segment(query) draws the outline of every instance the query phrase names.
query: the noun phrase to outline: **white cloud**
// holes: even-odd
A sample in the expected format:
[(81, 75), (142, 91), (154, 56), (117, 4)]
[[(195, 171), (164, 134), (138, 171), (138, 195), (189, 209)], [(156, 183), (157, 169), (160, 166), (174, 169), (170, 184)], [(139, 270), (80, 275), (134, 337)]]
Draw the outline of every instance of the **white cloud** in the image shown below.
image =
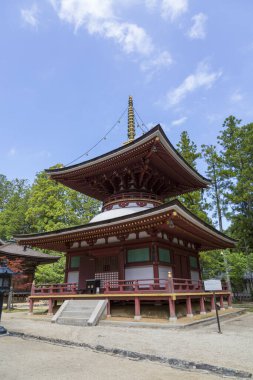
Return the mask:
[(198, 13), (192, 17), (193, 24), (187, 34), (191, 39), (204, 39), (206, 35), (206, 28), (207, 16), (203, 13)]
[(117, 2), (113, 0), (50, 0), (51, 3), (60, 19), (73, 25), (76, 31), (81, 27), (85, 27), (89, 34), (98, 34), (106, 38), (112, 39), (121, 46), (124, 52), (129, 53), (134, 53), (134, 52), (145, 55), (150, 54), (154, 49), (152, 41), (150, 37), (143, 28), (135, 24), (126, 22), (122, 22), (116, 17), (113, 6)]
[(236, 90), (230, 97), (231, 102), (233, 103), (237, 103), (242, 101), (244, 97), (242, 93), (238, 90)]
[(212, 87), (214, 83), (222, 74), (221, 70), (214, 72), (216, 71), (211, 71), (209, 65), (205, 62), (201, 62), (194, 73), (187, 76), (184, 80), (179, 86), (167, 93), (166, 100), (166, 105), (173, 106), (178, 104), (189, 94), (202, 87), (207, 89)]
[(187, 12), (188, 8), (188, 0), (163, 0), (162, 2), (161, 9), (161, 13), (162, 17), (166, 19), (171, 19), (169, 20), (173, 21), (183, 14), (183, 13)]
[(170, 21), (174, 21), (184, 13), (187, 12), (188, 8), (188, 0), (146, 0), (146, 7), (151, 11), (155, 9), (155, 8), (159, 8), (161, 15), (164, 19), (169, 19)]
[(166, 68), (170, 66), (173, 62), (172, 58), (169, 52), (167, 51), (163, 51), (155, 56), (154, 58), (143, 61), (140, 66), (141, 70), (145, 72), (148, 72), (149, 76), (150, 77), (162, 68)]
[(181, 117), (183, 118), (177, 119), (172, 121), (171, 125), (174, 126), (178, 126), (183, 124), (184, 123), (185, 123), (188, 118), (186, 117)]
[(34, 4), (28, 9), (21, 9), (21, 16), (23, 21), (27, 24), (34, 28), (37, 28), (38, 24), (38, 15), (39, 11), (37, 6), (38, 5)]

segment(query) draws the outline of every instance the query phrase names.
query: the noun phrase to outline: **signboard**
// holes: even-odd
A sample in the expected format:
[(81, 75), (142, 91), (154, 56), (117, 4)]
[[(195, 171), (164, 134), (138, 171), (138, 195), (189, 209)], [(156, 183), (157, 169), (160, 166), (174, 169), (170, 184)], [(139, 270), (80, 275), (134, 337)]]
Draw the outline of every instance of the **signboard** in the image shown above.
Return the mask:
[(205, 291), (221, 291), (222, 289), (221, 281), (219, 280), (212, 279), (210, 280), (206, 280), (204, 281), (204, 285)]

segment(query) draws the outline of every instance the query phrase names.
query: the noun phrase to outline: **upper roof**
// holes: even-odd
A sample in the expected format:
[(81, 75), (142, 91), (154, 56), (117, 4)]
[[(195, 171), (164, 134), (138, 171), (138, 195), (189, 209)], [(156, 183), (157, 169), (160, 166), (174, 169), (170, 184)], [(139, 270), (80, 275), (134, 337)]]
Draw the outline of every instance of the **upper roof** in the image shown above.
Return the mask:
[[(37, 234), (23, 235), (15, 235), (19, 244), (23, 244), (61, 251), (67, 251), (73, 242), (82, 241), (95, 241), (102, 238), (113, 236), (121, 236), (126, 233), (139, 232), (148, 229), (155, 229), (166, 233), (172, 237), (176, 237), (190, 241), (198, 244), (201, 250), (211, 250), (225, 248), (234, 248), (236, 241), (220, 232), (197, 217), (188, 210), (176, 199), (166, 204), (140, 212), (111, 219), (90, 223), (80, 226), (72, 227), (54, 231)], [(173, 230), (168, 223), (169, 219), (173, 221)]]
[(48, 254), (33, 250), (32, 249), (25, 246), (21, 246), (15, 243), (11, 242), (8, 242), (1, 245), (0, 246), (0, 255), (3, 255), (7, 257), (14, 257), (31, 258), (42, 263), (51, 263), (56, 261), (61, 257), (59, 256), (52, 256)]
[(207, 187), (211, 182), (200, 174), (189, 165), (177, 151), (169, 141), (160, 125), (158, 125), (145, 134), (131, 142), (107, 153), (87, 161), (67, 167), (46, 170), (51, 178), (73, 189), (102, 201), (115, 192), (115, 186), (119, 186), (119, 181), (115, 181), (112, 185), (112, 178), (124, 176), (128, 177), (130, 171), (135, 174), (133, 179), (138, 183), (139, 191), (153, 192), (162, 198), (173, 196), (198, 189)]

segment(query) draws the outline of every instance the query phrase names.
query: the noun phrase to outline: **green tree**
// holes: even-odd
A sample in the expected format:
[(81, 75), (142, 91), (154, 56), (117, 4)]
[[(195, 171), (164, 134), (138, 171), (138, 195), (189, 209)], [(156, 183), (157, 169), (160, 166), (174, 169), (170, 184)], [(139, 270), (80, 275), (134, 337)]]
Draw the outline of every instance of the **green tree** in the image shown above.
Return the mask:
[(0, 187), (2, 196), (2, 208), (0, 211), (0, 237), (4, 240), (8, 240), (12, 238), (16, 233), (25, 233), (29, 231), (29, 225), (25, 222), (25, 218), (24, 216), (27, 210), (27, 199), (28, 201), (30, 187), (27, 180), (20, 180), (16, 179), (12, 181), (4, 180)]
[(7, 203), (12, 194), (13, 190), (13, 183), (7, 179), (7, 177), (2, 174), (0, 174), (0, 212), (3, 211), (6, 206)]
[(238, 247), (244, 252), (248, 254), (253, 251), (253, 173), (252, 169), (253, 155), (253, 123), (241, 126), (241, 120), (237, 119), (233, 116), (229, 116), (225, 121), (223, 125), (223, 129), (218, 138), (222, 148), (221, 152), (221, 156), (224, 166), (223, 174), (227, 179), (227, 189), (226, 198), (229, 208), (227, 218), (231, 221), (231, 225), (229, 229), (230, 234), (239, 240)]
[(62, 255), (62, 256), (56, 263), (41, 265), (37, 267), (35, 275), (35, 281), (36, 285), (41, 284), (52, 283), (50, 284), (57, 283), (64, 283), (65, 265), (66, 260), (64, 255)]
[(30, 225), (33, 232), (49, 231), (86, 223), (97, 213), (100, 206), (99, 202), (85, 195), (79, 193), (50, 179), (45, 172), (42, 172), (37, 174), (36, 178), (31, 188), (30, 195), (28, 201), (28, 208), (25, 216), (26, 222)]
[(244, 253), (240, 252), (229, 252), (231, 254), (227, 255), (228, 267), (229, 273), (233, 291), (234, 291), (235, 295), (240, 292), (243, 291), (244, 285), (244, 276), (247, 271), (248, 267), (247, 257), (246, 257)]
[[(199, 217), (205, 221), (210, 223), (210, 220), (207, 215), (207, 211), (209, 206), (203, 197), (203, 190), (198, 190), (186, 194), (180, 195), (178, 198), (189, 210)], [(178, 151), (182, 157), (186, 160), (189, 165), (196, 170), (197, 166), (197, 159), (201, 158), (201, 154), (202, 153), (198, 152), (196, 144), (192, 141), (191, 141), (187, 132), (183, 131), (181, 134), (179, 143), (177, 145)]]
[(227, 209), (226, 194), (226, 190), (227, 182), (223, 175), (223, 162), (217, 151), (216, 147), (212, 145), (202, 145), (202, 153), (204, 158), (207, 165), (206, 173), (208, 177), (211, 181), (211, 184), (207, 190), (206, 194), (209, 201), (210, 209), (212, 212), (212, 216), (214, 219), (214, 224), (218, 226), (220, 231), (223, 231), (223, 217), (225, 216)]
[(224, 261), (223, 257), (220, 250), (216, 250), (215, 251), (203, 252), (200, 253), (200, 263), (202, 270), (203, 279), (218, 278), (223, 277), (225, 272)]

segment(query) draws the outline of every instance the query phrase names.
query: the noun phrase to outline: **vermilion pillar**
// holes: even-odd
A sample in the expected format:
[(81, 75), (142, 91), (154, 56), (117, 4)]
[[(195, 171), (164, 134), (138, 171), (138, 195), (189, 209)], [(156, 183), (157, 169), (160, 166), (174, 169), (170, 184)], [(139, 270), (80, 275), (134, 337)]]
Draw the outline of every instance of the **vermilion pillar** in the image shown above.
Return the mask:
[(32, 314), (33, 312), (33, 310), (34, 300), (30, 299), (29, 300), (29, 314)]
[(216, 310), (214, 296), (213, 294), (211, 297), (211, 312), (215, 312)]
[(223, 297), (224, 296), (220, 295), (220, 306), (221, 310), (225, 310)]
[(54, 300), (50, 299), (48, 301), (48, 315), (52, 315), (53, 313), (53, 301)]
[(169, 297), (169, 308), (170, 316), (169, 320), (171, 321), (175, 321), (177, 319), (175, 309), (175, 301), (171, 298), (173, 297)]
[(140, 301), (139, 297), (135, 297), (135, 314), (134, 318), (135, 320), (139, 320), (141, 319), (140, 308)]
[(187, 296), (186, 301), (187, 317), (193, 317), (192, 309), (191, 298), (190, 296)]
[(204, 298), (202, 295), (200, 298), (200, 314), (206, 314), (205, 306), (204, 302)]

